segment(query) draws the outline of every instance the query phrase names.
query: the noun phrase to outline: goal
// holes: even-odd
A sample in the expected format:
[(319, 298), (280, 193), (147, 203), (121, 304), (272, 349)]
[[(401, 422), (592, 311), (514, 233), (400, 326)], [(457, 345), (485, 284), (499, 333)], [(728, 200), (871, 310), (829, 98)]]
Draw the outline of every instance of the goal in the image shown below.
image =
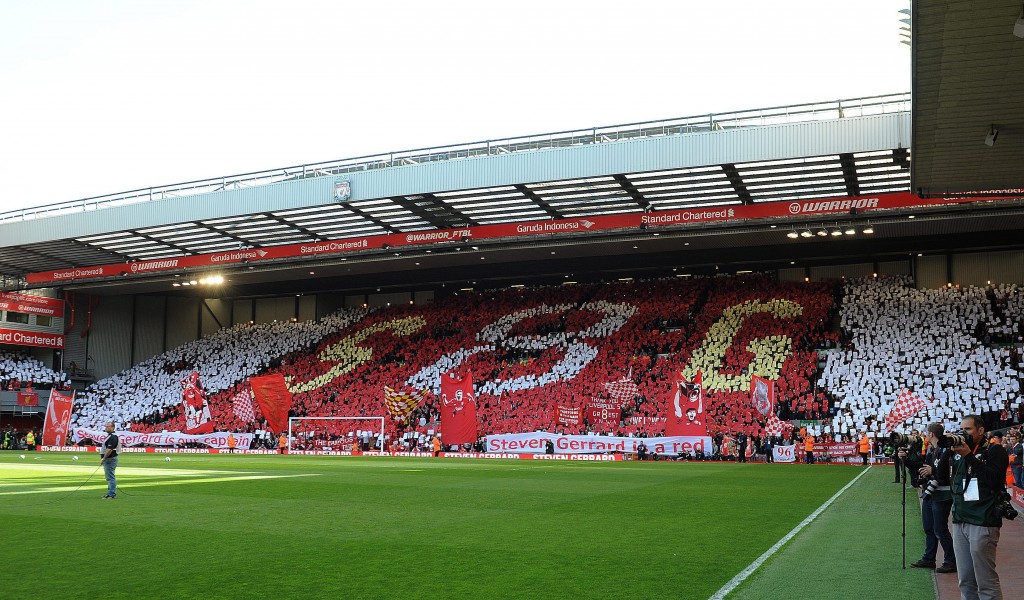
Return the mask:
[(366, 441), (372, 446), (384, 446), (384, 437), (385, 417), (375, 416), (371, 417), (290, 417), (288, 427), (288, 452), (295, 450), (319, 450), (330, 451), (351, 450), (354, 445)]

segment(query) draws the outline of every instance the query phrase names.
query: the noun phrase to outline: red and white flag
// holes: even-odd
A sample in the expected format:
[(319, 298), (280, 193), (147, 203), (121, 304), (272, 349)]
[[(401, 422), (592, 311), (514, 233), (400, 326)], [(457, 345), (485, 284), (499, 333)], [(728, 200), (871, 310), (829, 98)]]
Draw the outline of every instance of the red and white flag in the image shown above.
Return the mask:
[(632, 372), (630, 367), (629, 373), (624, 377), (618, 380), (610, 382), (604, 384), (610, 398), (621, 405), (633, 401), (639, 393), (639, 388), (632, 379)]
[(692, 381), (687, 381), (682, 373), (678, 373), (674, 382), (672, 396), (666, 409), (666, 419), (665, 436), (707, 436), (707, 428), (703, 414), (703, 398), (702, 373), (698, 369)]
[(427, 394), (427, 390), (413, 390), (410, 392), (399, 392), (393, 389), (388, 386), (384, 386), (384, 399), (385, 407), (391, 415), (394, 421), (401, 423), (407, 422), (411, 413), (423, 402)]
[(441, 393), (440, 403), (441, 421), (441, 439), (444, 444), (458, 444), (473, 443), (477, 441), (476, 401), (471, 372), (464, 377), (460, 379), (451, 374), (442, 374), (440, 387)]
[(241, 422), (247, 424), (255, 421), (255, 415), (253, 405), (253, 399), (251, 389), (242, 389), (231, 398), (233, 412)]
[(579, 407), (568, 407), (560, 405), (557, 405), (555, 409), (556, 417), (556, 424), (560, 425), (579, 426), (581, 423), (581, 412)]
[(761, 377), (756, 375), (752, 375), (750, 387), (752, 404), (757, 411), (762, 415), (766, 417), (774, 412), (775, 398), (774, 381), (770, 381)]
[(886, 428), (890, 432), (916, 414), (928, 404), (925, 400), (908, 389), (903, 389), (891, 407), (889, 413), (885, 418)]
[(765, 425), (764, 426), (764, 432), (766, 436), (783, 436), (788, 437), (791, 433), (793, 429), (793, 425), (789, 422), (780, 420), (777, 415), (773, 413), (769, 415)]
[(191, 434), (209, 433), (214, 431), (215, 424), (212, 419), (205, 391), (202, 389), (198, 372), (194, 372), (180, 381), (182, 388), (182, 400), (183, 413), (186, 420), (184, 433)]
[(261, 376), (250, 377), (250, 384), (255, 399), (260, 408), (263, 417), (267, 422), (269, 430), (274, 433), (281, 433), (287, 431), (289, 411), (294, 400), (282, 373)]
[(42, 440), (43, 445), (52, 446), (64, 446), (70, 423), (73, 403), (74, 391), (67, 395), (55, 389), (51, 391), (44, 424)]

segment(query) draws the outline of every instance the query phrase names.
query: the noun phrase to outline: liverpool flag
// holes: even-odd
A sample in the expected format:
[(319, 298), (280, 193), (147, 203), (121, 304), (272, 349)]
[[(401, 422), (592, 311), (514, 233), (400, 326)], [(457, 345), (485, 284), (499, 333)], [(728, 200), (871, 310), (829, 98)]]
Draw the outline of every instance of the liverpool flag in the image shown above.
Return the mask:
[(55, 389), (51, 391), (44, 424), (42, 440), (43, 445), (52, 446), (64, 446), (70, 423), (73, 403), (74, 391), (67, 395)]
[(673, 392), (666, 411), (666, 421), (665, 436), (707, 436), (707, 430), (703, 414), (703, 400), (702, 373), (698, 369), (692, 381), (687, 381), (682, 373), (678, 373), (673, 383)]
[(754, 407), (761, 415), (766, 417), (774, 412), (774, 406), (775, 402), (774, 393), (774, 381), (770, 381), (761, 377), (756, 375), (752, 375), (750, 387), (751, 395), (751, 401)]
[(440, 400), (441, 422), (440, 428), (442, 442), (446, 444), (458, 444), (473, 443), (477, 441), (476, 402), (471, 372), (464, 377), (458, 379), (452, 374), (441, 374), (441, 396)]
[(185, 433), (192, 434), (210, 433), (214, 431), (215, 424), (212, 419), (205, 392), (202, 388), (198, 372), (194, 372), (180, 381), (182, 388), (182, 407), (186, 422), (185, 427)]

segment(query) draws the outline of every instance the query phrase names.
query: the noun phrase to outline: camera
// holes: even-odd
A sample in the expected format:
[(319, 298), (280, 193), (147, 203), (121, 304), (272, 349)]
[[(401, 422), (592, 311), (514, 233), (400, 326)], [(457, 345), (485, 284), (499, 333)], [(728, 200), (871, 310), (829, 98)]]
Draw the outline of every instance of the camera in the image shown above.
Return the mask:
[(974, 440), (962, 430), (956, 432), (943, 435), (938, 437), (938, 446), (941, 448), (948, 448), (960, 445), (967, 445)]
[(922, 437), (914, 435), (908, 435), (894, 432), (889, 435), (889, 443), (896, 447), (903, 448), (913, 452), (918, 452), (924, 447), (924, 440)]
[(927, 484), (925, 488), (922, 493), (922, 497), (926, 498), (931, 496), (931, 495), (938, 487), (938, 480), (932, 479), (927, 481)]
[(1018, 511), (1013, 506), (1010, 501), (1010, 494), (1004, 489), (1000, 495), (999, 502), (997, 502), (995, 509), (1003, 519), (1012, 520), (1018, 516)]

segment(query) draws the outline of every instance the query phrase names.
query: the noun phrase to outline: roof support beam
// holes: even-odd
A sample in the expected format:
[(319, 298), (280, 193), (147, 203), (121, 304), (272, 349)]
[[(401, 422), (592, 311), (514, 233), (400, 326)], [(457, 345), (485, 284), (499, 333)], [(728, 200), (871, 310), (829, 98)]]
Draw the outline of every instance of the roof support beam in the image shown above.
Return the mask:
[(753, 199), (746, 187), (742, 177), (734, 164), (729, 163), (721, 165), (724, 172), (737, 196), (744, 205), (748, 205), (753, 203)]
[(264, 216), (274, 221), (292, 228), (309, 237), (313, 240), (320, 240), (321, 236), (302, 226), (288, 222), (281, 218), (271, 213), (260, 213)]
[(479, 223), (457, 210), (432, 194), (424, 194), (414, 198), (403, 196), (390, 196), (391, 201), (438, 229), (449, 229), (461, 226), (475, 226)]
[(852, 196), (860, 196), (859, 182), (857, 176), (857, 171), (855, 161), (853, 155), (849, 153), (844, 153), (840, 155), (840, 162), (846, 187), (847, 195)]
[(527, 198), (543, 210), (550, 216), (555, 219), (559, 219), (563, 218), (563, 215), (549, 204), (532, 190), (525, 185), (521, 184), (518, 184), (514, 186), (516, 190), (523, 194)]
[(646, 211), (652, 210), (652, 205), (624, 175), (619, 174), (613, 175), (613, 179), (621, 186), (640, 207)]

